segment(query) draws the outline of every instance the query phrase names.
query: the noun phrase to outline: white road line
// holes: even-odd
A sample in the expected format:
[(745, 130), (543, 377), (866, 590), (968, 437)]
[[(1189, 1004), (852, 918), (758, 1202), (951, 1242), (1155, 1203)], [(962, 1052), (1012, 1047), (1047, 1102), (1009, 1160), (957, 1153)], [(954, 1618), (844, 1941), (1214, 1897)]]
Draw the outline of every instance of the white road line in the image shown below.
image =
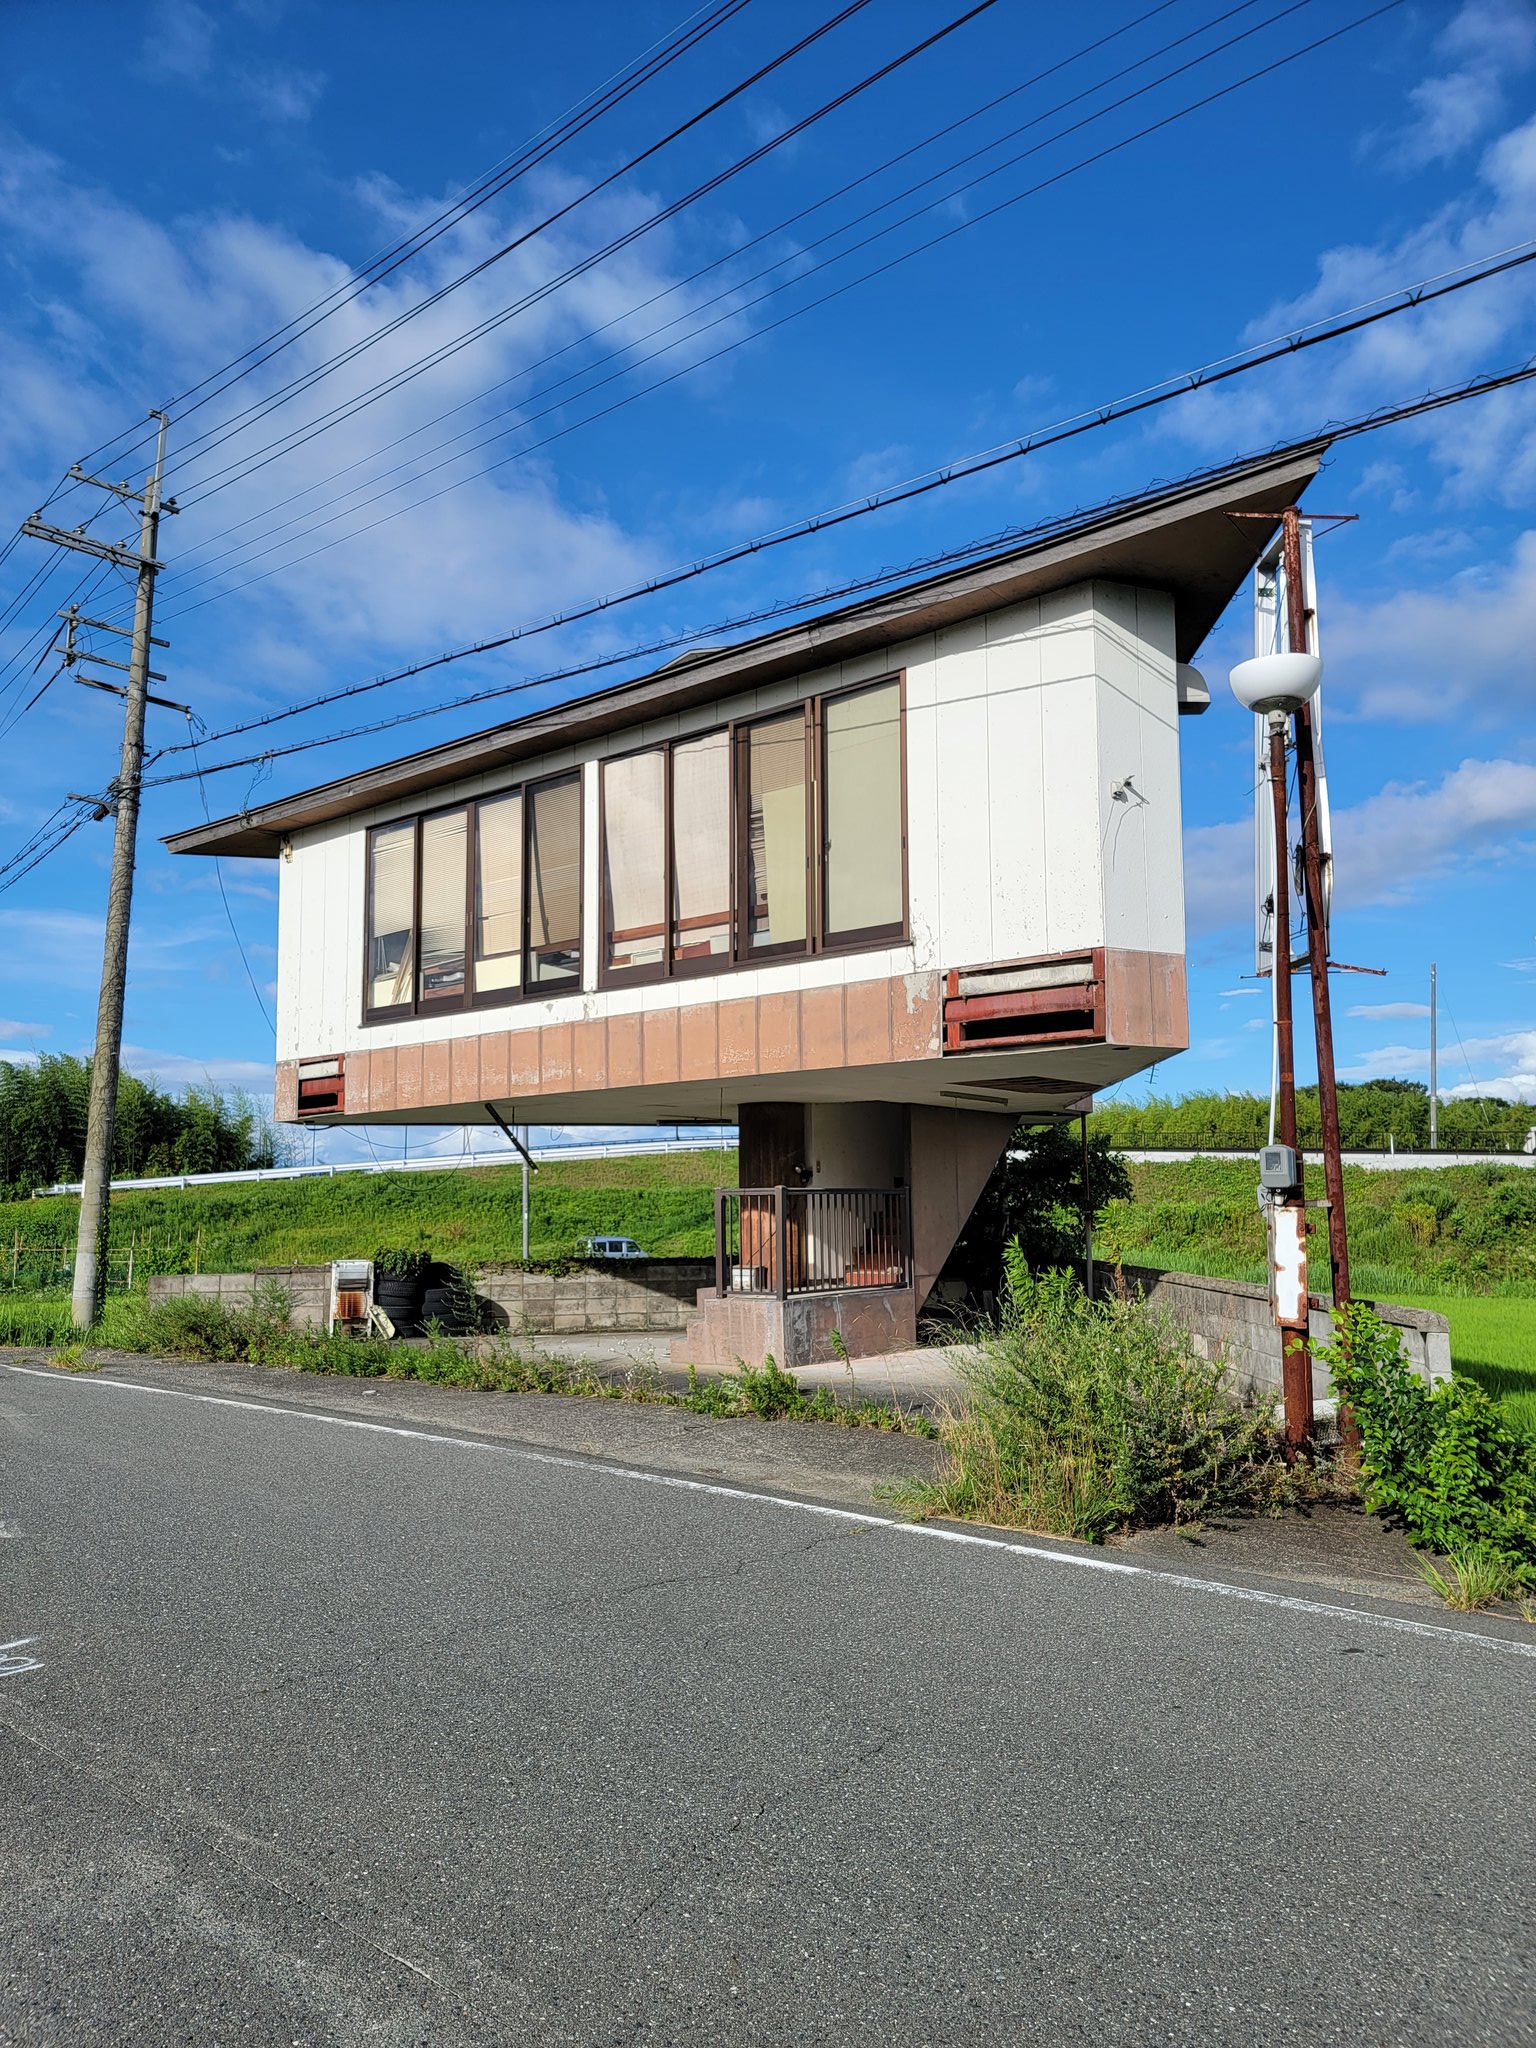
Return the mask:
[(35, 1638), (19, 1638), (0, 1644), (0, 1677), (10, 1677), (42, 1668), (42, 1659), (23, 1654)]
[(78, 1390), (108, 1388), (223, 1407), (499, 1455), (523, 1462), (625, 1479), (649, 1485), (770, 1506), (920, 1538), (993, 1550), (1072, 1568), (1133, 1577), (1163, 1585), (1416, 1636), (1484, 1648), (1519, 1657), (1536, 1658), (1536, 1643), (1489, 1637), (1472, 1630), (1434, 1624), (1134, 1564), (1096, 1554), (1064, 1551), (1004, 1538), (815, 1503), (736, 1486), (631, 1468), (603, 1461), (325, 1413), (300, 1407), (211, 1395), (94, 1375), (61, 1374), (57, 1369), (6, 1364), (6, 1371)]

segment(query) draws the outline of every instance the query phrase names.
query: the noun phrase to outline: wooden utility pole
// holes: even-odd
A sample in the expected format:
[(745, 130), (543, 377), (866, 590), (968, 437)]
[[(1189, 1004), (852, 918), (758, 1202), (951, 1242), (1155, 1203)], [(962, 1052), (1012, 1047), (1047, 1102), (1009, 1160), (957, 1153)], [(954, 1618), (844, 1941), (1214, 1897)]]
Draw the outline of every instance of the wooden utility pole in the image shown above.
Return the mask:
[(109, 790), (115, 823), (95, 1045), (92, 1064), (82, 1191), (72, 1293), (72, 1316), (77, 1329), (87, 1329), (99, 1320), (106, 1288), (112, 1155), (121, 1052), (128, 949), (144, 747), (159, 521), (163, 511), (175, 511), (174, 503), (161, 504), (167, 424), (165, 413), (152, 413), (159, 423), (154, 468), (142, 492), (87, 476), (76, 467), (71, 473), (75, 481), (91, 484), (141, 508), (138, 552), (100, 542), (80, 529), (66, 530), (46, 525), (37, 515), (25, 521), (24, 533), (137, 571), (136, 598), (126, 685), (120, 686), (124, 700), (124, 724), (119, 773)]

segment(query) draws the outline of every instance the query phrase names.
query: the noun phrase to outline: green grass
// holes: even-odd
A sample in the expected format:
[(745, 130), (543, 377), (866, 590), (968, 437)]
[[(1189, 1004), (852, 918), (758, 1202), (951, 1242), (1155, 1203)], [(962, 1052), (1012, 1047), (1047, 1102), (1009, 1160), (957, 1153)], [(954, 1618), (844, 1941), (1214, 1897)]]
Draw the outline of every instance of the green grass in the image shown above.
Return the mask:
[[(1536, 1297), (1536, 1170), (1480, 1164), (1456, 1168), (1376, 1171), (1346, 1167), (1345, 1178), (1353, 1275), (1358, 1293), (1391, 1302), (1417, 1296), (1505, 1294)], [(1254, 1198), (1257, 1173), (1248, 1160), (1130, 1163), (1133, 1199), (1111, 1205), (1097, 1232), (1097, 1250), (1106, 1258), (1262, 1283), (1265, 1255), (1263, 1222)], [(1309, 1194), (1322, 1192), (1315, 1159), (1309, 1170)]]
[[(369, 1256), (381, 1246), (423, 1247), (444, 1260), (469, 1264), (514, 1258), (520, 1251), (520, 1172), (515, 1165), (433, 1173), (363, 1174), (196, 1189), (120, 1193), (112, 1201), (113, 1274), (120, 1280), (130, 1244), (135, 1250), (135, 1274), (174, 1271), (246, 1271), (258, 1266), (321, 1263), (343, 1256)], [(548, 1163), (531, 1180), (530, 1253), (535, 1259), (561, 1256), (589, 1235), (628, 1234), (656, 1257), (707, 1257), (713, 1252), (713, 1188), (736, 1182), (736, 1154), (711, 1151)], [(53, 1253), (74, 1243), (78, 1198), (53, 1197), (0, 1204), (0, 1284), (9, 1278), (10, 1254), (19, 1241), (18, 1278), (46, 1291), (60, 1283), (65, 1269)]]

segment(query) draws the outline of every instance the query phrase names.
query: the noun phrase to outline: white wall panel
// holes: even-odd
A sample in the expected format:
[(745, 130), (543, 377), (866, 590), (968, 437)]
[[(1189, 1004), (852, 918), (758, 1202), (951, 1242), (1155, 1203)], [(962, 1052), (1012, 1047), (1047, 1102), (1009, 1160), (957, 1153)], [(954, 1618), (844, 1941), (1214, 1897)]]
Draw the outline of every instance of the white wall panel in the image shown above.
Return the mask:
[(938, 943), (941, 964), (945, 967), (992, 960), (991, 843), (991, 764), (988, 742), (986, 621), (975, 619), (936, 636), (934, 746), (937, 761)]

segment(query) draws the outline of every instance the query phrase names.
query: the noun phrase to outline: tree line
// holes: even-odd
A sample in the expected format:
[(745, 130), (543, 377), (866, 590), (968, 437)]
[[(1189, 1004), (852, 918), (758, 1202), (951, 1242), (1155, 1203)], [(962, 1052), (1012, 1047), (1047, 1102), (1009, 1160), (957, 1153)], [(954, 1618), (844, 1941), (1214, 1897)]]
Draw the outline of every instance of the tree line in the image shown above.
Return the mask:
[[(119, 1083), (114, 1140), (113, 1177), (132, 1178), (169, 1174), (230, 1171), (275, 1164), (276, 1146), (272, 1120), (241, 1091), (224, 1092), (210, 1085), (188, 1087), (178, 1096), (126, 1074)], [(0, 1062), (0, 1193), (18, 1197), (39, 1187), (82, 1178), (90, 1080), (90, 1062), (70, 1055), (45, 1054), (32, 1063)]]
[[(1142, 1105), (1107, 1102), (1095, 1111), (1089, 1126), (1118, 1148), (1184, 1148), (1253, 1151), (1268, 1140), (1268, 1097), (1239, 1093), (1197, 1093), (1178, 1098), (1154, 1098)], [(1429, 1093), (1419, 1082), (1389, 1079), (1338, 1086), (1341, 1141), (1346, 1150), (1422, 1150), (1429, 1141)], [(1483, 1096), (1440, 1101), (1437, 1138), (1441, 1150), (1520, 1152), (1536, 1120), (1536, 1105)], [(1313, 1086), (1297, 1090), (1298, 1136), (1303, 1147), (1315, 1151), (1321, 1140), (1317, 1089)]]

